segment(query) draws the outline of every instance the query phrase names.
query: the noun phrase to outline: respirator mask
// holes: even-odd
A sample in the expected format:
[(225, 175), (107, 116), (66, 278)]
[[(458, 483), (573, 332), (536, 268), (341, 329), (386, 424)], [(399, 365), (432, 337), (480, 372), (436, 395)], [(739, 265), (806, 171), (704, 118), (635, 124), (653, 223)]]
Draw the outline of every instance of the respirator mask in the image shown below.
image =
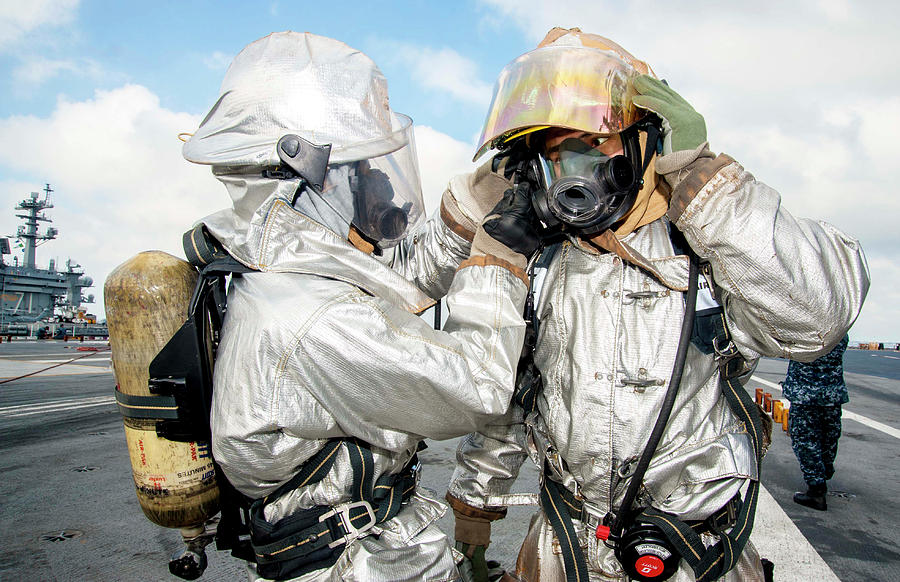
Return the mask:
[[(581, 235), (592, 235), (611, 227), (630, 210), (643, 183), (642, 176), (655, 148), (649, 146), (646, 153), (641, 151), (638, 129), (649, 130), (647, 144), (656, 144), (658, 132), (650, 121), (636, 124), (617, 135), (621, 138), (623, 152), (611, 156), (604, 153), (600, 142), (589, 143), (578, 137), (568, 137), (550, 151), (542, 150), (536, 153), (533, 163), (533, 173), (537, 182), (533, 200), (536, 213), (545, 230), (562, 230), (573, 231)], [(614, 138), (596, 138), (603, 140)]]
[[(650, 71), (647, 66), (615, 46), (593, 47), (568, 42), (540, 47), (519, 57), (504, 67), (498, 78), (475, 156), (476, 160), (490, 149), (497, 149), (501, 154), (526, 141), (535, 147), (527, 147), (534, 162), (521, 176), (533, 180), (536, 187), (534, 206), (543, 227), (549, 231), (591, 235), (609, 228), (630, 210), (640, 190), (644, 173), (657, 142), (658, 132), (649, 135), (656, 123), (647, 123), (651, 115), (633, 104), (633, 78)], [(599, 136), (620, 136), (624, 152), (618, 156), (600, 156), (587, 144), (571, 143), (561, 147), (559, 159), (551, 159), (538, 146), (542, 132), (559, 128)], [(638, 133), (647, 130), (647, 151), (643, 153)]]
[(410, 223), (410, 218), (418, 218), (412, 214), (414, 203), (409, 200), (398, 200), (391, 178), (386, 172), (373, 166), (365, 160), (351, 165), (349, 179), (350, 190), (353, 194), (354, 208), (354, 216), (352, 223), (368, 238), (379, 243), (382, 248), (391, 246), (403, 238)]

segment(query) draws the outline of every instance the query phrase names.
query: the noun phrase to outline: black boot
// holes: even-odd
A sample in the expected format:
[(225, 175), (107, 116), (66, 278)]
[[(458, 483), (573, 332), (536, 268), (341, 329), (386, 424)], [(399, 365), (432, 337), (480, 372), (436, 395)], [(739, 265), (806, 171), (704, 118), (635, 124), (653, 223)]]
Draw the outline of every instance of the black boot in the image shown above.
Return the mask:
[(827, 506), (825, 496), (827, 489), (825, 484), (809, 486), (806, 493), (798, 492), (794, 494), (793, 501), (798, 504), (818, 510), (823, 511), (827, 510)]
[(769, 560), (765, 558), (761, 558), (763, 568), (764, 576), (764, 582), (774, 582), (774, 564)]

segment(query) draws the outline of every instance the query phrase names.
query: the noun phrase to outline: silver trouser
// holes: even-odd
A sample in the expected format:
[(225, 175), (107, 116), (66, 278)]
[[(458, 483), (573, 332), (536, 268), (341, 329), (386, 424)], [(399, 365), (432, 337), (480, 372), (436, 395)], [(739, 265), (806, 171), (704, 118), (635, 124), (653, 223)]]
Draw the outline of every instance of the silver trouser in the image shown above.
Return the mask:
[[(382, 532), (378, 535), (371, 535), (351, 542), (333, 566), (305, 574), (291, 581), (295, 582), (447, 582), (460, 580), (456, 564), (461, 557), (452, 548), (451, 542), (435, 523), (446, 511), (446, 506), (440, 502), (417, 492), (405, 505), (397, 516), (381, 525)], [(257, 575), (251, 564), (248, 568), (251, 582), (267, 582)]]
[[(539, 510), (532, 518), (528, 532), (520, 550), (514, 572), (509, 574), (506, 579), (522, 582), (555, 582), (565, 580), (565, 569), (560, 545), (549, 522), (543, 512)], [(578, 520), (572, 521), (586, 560), (591, 582), (626, 582), (628, 578), (623, 571), (612, 550), (594, 536), (593, 528), (586, 527)], [(735, 567), (719, 580), (723, 582), (764, 582), (761, 560), (754, 546), (748, 541)], [(695, 575), (686, 562), (682, 560), (678, 570), (669, 581), (674, 582), (695, 582)], [(702, 534), (703, 541), (708, 546), (715, 542), (715, 538), (707, 534)]]

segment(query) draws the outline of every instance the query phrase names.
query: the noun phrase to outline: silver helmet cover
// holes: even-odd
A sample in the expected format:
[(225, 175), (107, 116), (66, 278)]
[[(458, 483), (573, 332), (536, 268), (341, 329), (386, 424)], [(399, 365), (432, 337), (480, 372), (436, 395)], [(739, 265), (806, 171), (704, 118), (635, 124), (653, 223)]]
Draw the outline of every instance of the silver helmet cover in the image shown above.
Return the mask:
[[(308, 33), (282, 32), (271, 34), (248, 45), (235, 58), (224, 77), (218, 98), (196, 131), (184, 145), (182, 152), (187, 161), (213, 166), (214, 172), (221, 181), (230, 175), (243, 175), (281, 164), (275, 144), (285, 134), (295, 134), (315, 144), (332, 145), (324, 195), (326, 204), (335, 211), (311, 217), (346, 237), (355, 214), (353, 201), (333, 199), (351, 194), (351, 189), (338, 186), (344, 171), (333, 174), (331, 170), (343, 164), (367, 160), (369, 166), (378, 168), (389, 177), (395, 206), (408, 208), (406, 233), (420, 222), (424, 207), (410, 119), (390, 110), (386, 79), (371, 59), (361, 52), (335, 40)], [(234, 226), (239, 228), (250, 223), (256, 210), (265, 206), (270, 197), (253, 191), (249, 186), (244, 190), (228, 189), (234, 200)], [(286, 198), (286, 186), (264, 189)]]

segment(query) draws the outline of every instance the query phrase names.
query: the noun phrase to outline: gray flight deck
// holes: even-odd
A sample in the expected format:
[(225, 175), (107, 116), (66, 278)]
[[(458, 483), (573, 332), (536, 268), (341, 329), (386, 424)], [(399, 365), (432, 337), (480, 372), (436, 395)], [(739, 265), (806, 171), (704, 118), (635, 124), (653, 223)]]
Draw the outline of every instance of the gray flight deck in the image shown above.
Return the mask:
[[(5, 339), (0, 346), (0, 430), (0, 580), (61, 581), (175, 581), (166, 568), (169, 556), (180, 544), (178, 531), (159, 528), (145, 519), (135, 498), (121, 420), (115, 407), (108, 351), (91, 352), (83, 348), (105, 349), (105, 343), (19, 340), (8, 343)], [(775, 581), (900, 581), (900, 469), (900, 352), (848, 350), (845, 359), (851, 402), (844, 407), (843, 431), (826, 513), (792, 504), (791, 496), (803, 483), (786, 434), (777, 426), (763, 469), (764, 490), (752, 539), (762, 553), (776, 564)], [(534, 507), (512, 507), (508, 518), (497, 524), (489, 556), (511, 567)], [(422, 486), (442, 497), (451, 474), (456, 441), (428, 442), (429, 448), (420, 455), (425, 464)], [(209, 547), (209, 567), (202, 580), (246, 580), (241, 562)], [(777, 382), (784, 378), (786, 360), (762, 360), (747, 390), (761, 387), (780, 398)], [(538, 474), (528, 462), (513, 491), (534, 492)], [(441, 521), (442, 528), (452, 535), (452, 518), (449, 513)], [(40, 371), (34, 375), (10, 381), (5, 380)]]

